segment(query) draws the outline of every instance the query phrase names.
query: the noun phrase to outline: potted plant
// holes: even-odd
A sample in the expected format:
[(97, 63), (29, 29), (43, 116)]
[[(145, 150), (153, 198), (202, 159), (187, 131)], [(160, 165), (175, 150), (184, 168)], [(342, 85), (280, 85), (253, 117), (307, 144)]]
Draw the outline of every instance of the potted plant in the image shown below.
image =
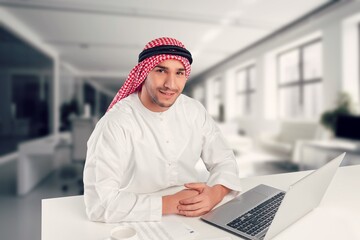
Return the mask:
[(321, 115), (320, 120), (321, 124), (327, 129), (331, 131), (332, 135), (335, 131), (335, 128), (337, 119), (339, 115), (353, 115), (354, 113), (352, 105), (351, 97), (346, 93), (340, 93), (340, 94), (339, 98), (337, 102), (337, 106), (334, 109), (326, 111)]

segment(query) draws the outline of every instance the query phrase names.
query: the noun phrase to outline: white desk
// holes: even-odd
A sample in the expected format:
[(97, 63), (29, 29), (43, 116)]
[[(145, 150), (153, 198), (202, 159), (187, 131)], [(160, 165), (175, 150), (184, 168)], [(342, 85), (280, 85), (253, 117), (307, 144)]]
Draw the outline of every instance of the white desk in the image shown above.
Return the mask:
[(302, 141), (300, 148), (300, 157), (299, 162), (301, 170), (316, 169), (322, 166), (335, 157), (339, 155), (344, 152), (346, 152), (346, 156), (343, 162), (342, 161), (342, 166), (351, 165), (355, 165), (360, 163), (360, 149), (358, 143), (355, 142), (338, 140), (328, 139), (330, 140), (322, 140)]
[[(360, 165), (340, 168), (328, 190), (320, 207), (303, 218), (276, 237), (275, 240), (320, 239), (334, 240), (345, 239), (360, 239)], [(84, 205), (82, 196), (48, 199), (42, 200), (42, 240), (69, 240), (73, 239), (80, 240), (103, 240), (108, 236), (110, 229), (114, 227), (114, 224), (95, 223), (88, 220), (85, 213)], [(291, 173), (263, 176), (243, 179), (242, 183), (244, 191), (261, 183), (265, 183), (281, 189), (286, 189), (288, 185), (296, 181), (308, 172), (298, 172), (296, 173)], [(241, 239), (241, 238), (204, 223), (198, 218), (188, 218), (180, 216), (166, 216), (163, 220), (174, 219), (179, 219), (199, 233), (197, 239), (208, 240), (220, 237), (228, 236), (232, 239)]]

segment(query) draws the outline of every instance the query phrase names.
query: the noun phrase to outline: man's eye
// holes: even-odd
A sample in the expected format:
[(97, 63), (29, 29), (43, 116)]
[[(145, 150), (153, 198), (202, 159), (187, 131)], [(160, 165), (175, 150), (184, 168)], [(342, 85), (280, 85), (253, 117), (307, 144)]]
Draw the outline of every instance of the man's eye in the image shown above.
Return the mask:
[(184, 72), (180, 71), (182, 72), (177, 72), (178, 75), (184, 75)]
[(156, 72), (162, 73), (166, 71), (163, 69), (158, 69), (157, 68)]

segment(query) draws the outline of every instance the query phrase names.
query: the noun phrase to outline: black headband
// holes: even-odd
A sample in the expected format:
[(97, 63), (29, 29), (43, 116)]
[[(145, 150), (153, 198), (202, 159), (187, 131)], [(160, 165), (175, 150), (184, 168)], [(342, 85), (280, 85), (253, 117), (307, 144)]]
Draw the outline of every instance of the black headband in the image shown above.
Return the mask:
[(163, 45), (159, 46), (143, 50), (139, 55), (138, 63), (139, 62), (140, 62), (147, 58), (148, 58), (155, 55), (165, 54), (176, 55), (184, 57), (187, 59), (188, 59), (189, 63), (191, 64), (193, 60), (190, 52), (184, 48), (178, 46), (172, 45)]

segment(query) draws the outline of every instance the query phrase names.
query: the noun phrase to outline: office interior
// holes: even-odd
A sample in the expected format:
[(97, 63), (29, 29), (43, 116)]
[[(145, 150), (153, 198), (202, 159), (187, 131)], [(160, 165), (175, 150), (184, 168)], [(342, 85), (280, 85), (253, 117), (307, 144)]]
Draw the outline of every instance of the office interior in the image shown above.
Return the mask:
[[(86, 142), (97, 122), (105, 113), (109, 104), (131, 69), (136, 63), (138, 54), (146, 43), (164, 33), (182, 40), (194, 56), (193, 72), (183, 93), (200, 101), (217, 123), (230, 147), (234, 150), (241, 177), (314, 169), (343, 152), (348, 152), (343, 165), (360, 164), (360, 130), (356, 128), (359, 121), (360, 86), (359, 71), (360, 2), (355, 0), (325, 1), (299, 1), (296, 5), (283, 0), (273, 1), (252, 0), (219, 2), (211, 1), (214, 5), (207, 10), (202, 8), (203, 0), (196, 4), (191, 2), (174, 10), (171, 4), (158, 1), (152, 6), (142, 1), (131, 1), (127, 3), (85, 1), (79, 0), (70, 3), (63, 1), (48, 2), (37, 0), (0, 1), (0, 222), (1, 239), (40, 239), (41, 199), (82, 194), (81, 176), (86, 152)], [(114, 32), (126, 40), (118, 45), (106, 37), (96, 33)], [(98, 29), (109, 18), (118, 18), (108, 30)], [(143, 33), (131, 25), (142, 21)], [(85, 15), (77, 22), (72, 22), (74, 15)], [(63, 33), (72, 33), (82, 41), (73, 42), (72, 36)], [(77, 35), (78, 26), (87, 27)], [(62, 31), (62, 26), (72, 30), (72, 23), (75, 30)], [(126, 26), (115, 26), (119, 22)], [(120, 63), (113, 61), (117, 56)], [(115, 54), (115, 58), (105, 58)]]

